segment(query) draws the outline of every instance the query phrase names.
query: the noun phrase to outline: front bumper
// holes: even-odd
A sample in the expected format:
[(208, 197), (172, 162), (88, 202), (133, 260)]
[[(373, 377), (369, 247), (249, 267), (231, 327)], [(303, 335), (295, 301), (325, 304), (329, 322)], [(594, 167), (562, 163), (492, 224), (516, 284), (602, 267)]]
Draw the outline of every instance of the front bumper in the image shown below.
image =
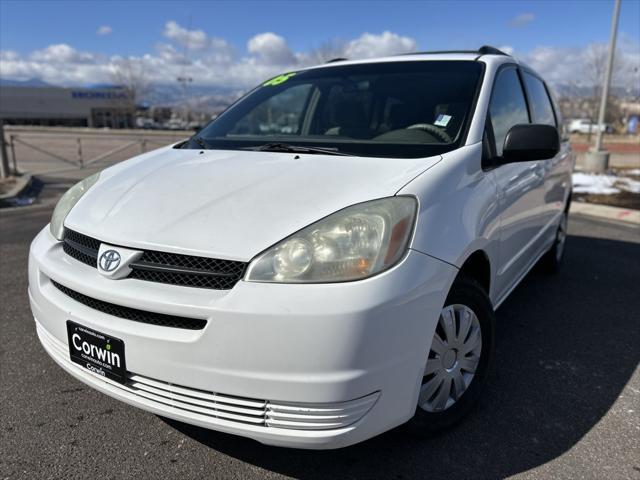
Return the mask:
[[(131, 279), (113, 280), (101, 276), (97, 270), (68, 257), (46, 227), (33, 241), (29, 259), (29, 289), (31, 305), (42, 345), (60, 366), (80, 380), (113, 397), (162, 416), (216, 430), (246, 436), (267, 444), (304, 448), (337, 448), (362, 441), (407, 421), (414, 413), (425, 360), (440, 310), (457, 271), (454, 267), (412, 250), (398, 266), (378, 276), (361, 281), (337, 284), (286, 285), (239, 282), (233, 289), (224, 291), (174, 286)], [(67, 319), (124, 340), (129, 383), (122, 385), (94, 374), (70, 362), (66, 334)], [(207, 319), (207, 326), (201, 330), (188, 330), (145, 324), (111, 316), (78, 303), (53, 286), (51, 279), (84, 295), (114, 304), (166, 314)]]

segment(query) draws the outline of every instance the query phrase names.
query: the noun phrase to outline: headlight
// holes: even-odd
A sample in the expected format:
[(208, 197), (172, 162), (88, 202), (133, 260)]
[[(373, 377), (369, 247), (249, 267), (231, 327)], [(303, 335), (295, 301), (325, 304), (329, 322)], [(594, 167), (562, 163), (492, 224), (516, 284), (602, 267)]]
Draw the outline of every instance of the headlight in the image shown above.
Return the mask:
[(64, 221), (67, 215), (79, 200), (88, 190), (92, 186), (96, 183), (100, 174), (99, 172), (88, 177), (71, 187), (59, 200), (53, 212), (50, 224), (50, 230), (52, 235), (58, 240), (62, 240), (64, 231)]
[(416, 217), (417, 201), (414, 197), (398, 196), (358, 204), (339, 211), (307, 227), (272, 247), (252, 261), (248, 269), (245, 280), (258, 282), (307, 283), (340, 282), (360, 279), (374, 275), (388, 269), (399, 261), (406, 251)]

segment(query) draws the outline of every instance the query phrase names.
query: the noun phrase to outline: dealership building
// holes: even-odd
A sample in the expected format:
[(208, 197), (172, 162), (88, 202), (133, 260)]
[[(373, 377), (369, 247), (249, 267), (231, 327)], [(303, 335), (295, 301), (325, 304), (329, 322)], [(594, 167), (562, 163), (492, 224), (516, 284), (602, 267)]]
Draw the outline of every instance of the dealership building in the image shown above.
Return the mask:
[(15, 86), (0, 86), (0, 119), (6, 124), (16, 125), (69, 126), (103, 128), (132, 128), (134, 123), (135, 104), (126, 90), (120, 87), (92, 88), (33, 87)]

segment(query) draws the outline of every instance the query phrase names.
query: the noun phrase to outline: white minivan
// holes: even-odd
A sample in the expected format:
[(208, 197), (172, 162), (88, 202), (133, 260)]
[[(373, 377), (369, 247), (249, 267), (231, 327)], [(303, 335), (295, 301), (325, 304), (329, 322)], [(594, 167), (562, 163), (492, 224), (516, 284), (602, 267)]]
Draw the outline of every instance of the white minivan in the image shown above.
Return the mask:
[(83, 180), (61, 197), (50, 222), (32, 242), (29, 263), (29, 294), (39, 340), (53, 359), (75, 378), (115, 398), (164, 417), (281, 446), (318, 449), (345, 447), (406, 423), (408, 431), (427, 434), (454, 424), (473, 407), (485, 382), (494, 348), (494, 312), (539, 259), (550, 271), (558, 268), (563, 252), (571, 190), (572, 152), (558, 131), (563, 121), (546, 84), (534, 71), (497, 49), (485, 46), (477, 51), (421, 53), (362, 61), (338, 61), (277, 76), (258, 86), (190, 139), (130, 159)]

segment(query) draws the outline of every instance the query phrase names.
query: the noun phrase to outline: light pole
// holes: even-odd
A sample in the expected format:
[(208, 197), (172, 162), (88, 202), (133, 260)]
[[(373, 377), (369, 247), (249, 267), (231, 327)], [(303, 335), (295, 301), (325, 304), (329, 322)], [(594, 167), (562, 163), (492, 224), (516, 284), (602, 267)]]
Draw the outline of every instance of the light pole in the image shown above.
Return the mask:
[(185, 121), (187, 125), (190, 120), (190, 109), (189, 100), (187, 92), (187, 85), (194, 81), (192, 77), (185, 76), (181, 76), (176, 79), (182, 85), (183, 93), (183, 99), (185, 107)]
[(614, 7), (607, 61), (607, 68), (605, 73), (604, 84), (599, 111), (598, 126), (595, 147), (585, 155), (585, 165), (587, 170), (594, 172), (603, 172), (608, 169), (609, 159), (609, 152), (602, 149), (602, 137), (605, 127), (604, 123), (605, 119), (606, 107), (611, 81), (614, 59), (617, 30), (621, 0), (615, 0)]

